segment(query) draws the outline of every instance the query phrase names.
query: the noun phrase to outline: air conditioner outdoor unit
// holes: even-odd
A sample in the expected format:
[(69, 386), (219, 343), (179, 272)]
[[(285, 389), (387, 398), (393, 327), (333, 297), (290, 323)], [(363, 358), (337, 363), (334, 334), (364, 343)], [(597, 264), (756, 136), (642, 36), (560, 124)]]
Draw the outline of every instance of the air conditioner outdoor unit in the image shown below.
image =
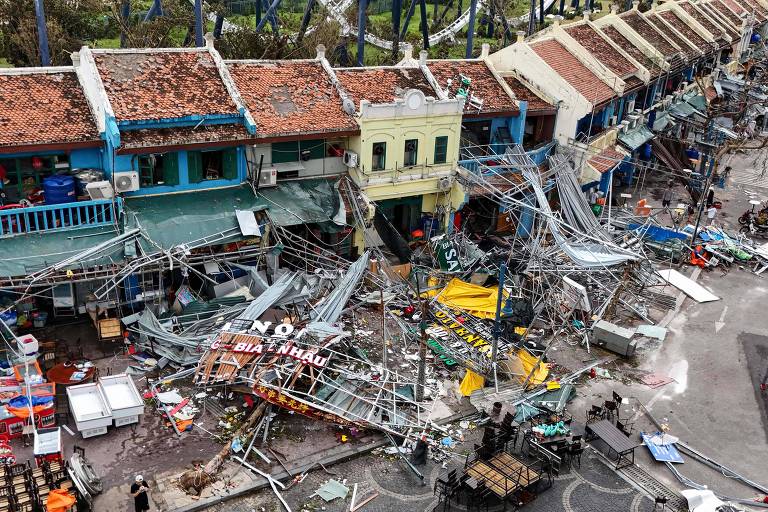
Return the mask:
[(350, 151), (344, 151), (343, 160), (344, 165), (351, 168), (354, 168), (358, 166), (359, 159), (357, 153)]
[(260, 174), (259, 185), (260, 188), (271, 187), (277, 186), (277, 169), (262, 169)]
[(609, 120), (609, 126), (614, 126), (617, 124), (618, 118), (617, 116), (612, 116)]
[(444, 176), (439, 179), (438, 184), (438, 190), (441, 192), (446, 192), (451, 189), (451, 185), (452, 186), (450, 177)]
[(139, 175), (135, 170), (130, 172), (115, 173), (114, 178), (115, 188), (116, 192), (129, 192), (139, 190), (140, 186)]
[(109, 181), (97, 181), (95, 182), (87, 183), (85, 188), (89, 196), (92, 200), (105, 199), (109, 199), (113, 197), (114, 193), (113, 189)]

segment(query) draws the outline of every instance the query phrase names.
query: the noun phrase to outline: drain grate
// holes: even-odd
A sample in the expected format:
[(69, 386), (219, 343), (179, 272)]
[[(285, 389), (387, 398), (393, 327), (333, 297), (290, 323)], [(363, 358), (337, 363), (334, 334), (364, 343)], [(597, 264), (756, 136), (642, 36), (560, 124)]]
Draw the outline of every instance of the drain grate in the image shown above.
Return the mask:
[(670, 511), (683, 512), (689, 510), (686, 500), (676, 492), (660, 482), (643, 469), (638, 466), (633, 464), (620, 469), (619, 472), (626, 478), (634, 483), (646, 492), (652, 497), (664, 497), (668, 498), (667, 506)]

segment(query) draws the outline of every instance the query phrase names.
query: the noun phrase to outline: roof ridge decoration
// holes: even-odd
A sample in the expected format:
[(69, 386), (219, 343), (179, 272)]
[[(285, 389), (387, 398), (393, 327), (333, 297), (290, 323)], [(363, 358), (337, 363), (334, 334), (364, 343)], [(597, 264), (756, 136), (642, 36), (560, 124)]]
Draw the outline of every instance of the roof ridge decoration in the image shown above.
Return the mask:
[(327, 73), (332, 84), (338, 93), (342, 101), (342, 108), (347, 115), (354, 116), (356, 113), (356, 109), (354, 100), (352, 100), (350, 96), (341, 83), (335, 71), (325, 56), (326, 49), (324, 45), (321, 44), (316, 47), (317, 55), (315, 60), (319, 61), (324, 71)]
[(221, 79), (226, 89), (244, 120), (245, 127), (249, 134), (255, 135), (257, 131), (257, 126), (255, 120), (246, 105), (230, 74), (228, 69), (221, 56), (214, 46), (212, 33), (206, 33), (205, 37), (206, 43), (205, 47), (212, 58), (215, 64)]
[(95, 61), (92, 49), (84, 45), (79, 52), (73, 52), (71, 56), (78, 78), (85, 95), (92, 114), (96, 121), (97, 129), (114, 148), (120, 147), (120, 135), (113, 109)]

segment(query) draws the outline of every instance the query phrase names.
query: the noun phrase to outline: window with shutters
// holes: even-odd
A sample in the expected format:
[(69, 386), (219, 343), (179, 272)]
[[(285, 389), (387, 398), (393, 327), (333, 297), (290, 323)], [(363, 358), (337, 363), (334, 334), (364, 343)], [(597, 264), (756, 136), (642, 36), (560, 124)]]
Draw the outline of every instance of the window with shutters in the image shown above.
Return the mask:
[(405, 167), (415, 166), (417, 162), (418, 154), (418, 139), (410, 139), (405, 141), (404, 162)]
[(159, 154), (140, 155), (138, 158), (138, 167), (140, 179), (140, 184), (142, 188), (148, 188), (154, 186), (171, 186), (179, 184), (178, 153), (165, 153)]
[(377, 142), (372, 144), (372, 171), (381, 171), (385, 169), (386, 161), (386, 142)]
[(190, 183), (200, 183), (206, 181), (225, 179), (226, 180), (233, 180), (238, 177), (237, 162), (237, 148), (230, 148), (230, 149), (214, 151), (192, 151), (188, 152), (188, 175)]
[(448, 136), (440, 136), (435, 138), (434, 164), (445, 164), (447, 160)]

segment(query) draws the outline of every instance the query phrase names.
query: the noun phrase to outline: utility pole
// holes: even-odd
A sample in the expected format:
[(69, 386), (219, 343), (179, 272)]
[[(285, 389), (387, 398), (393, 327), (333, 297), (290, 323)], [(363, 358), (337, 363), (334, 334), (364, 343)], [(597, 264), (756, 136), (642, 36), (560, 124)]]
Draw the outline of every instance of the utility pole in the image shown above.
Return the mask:
[(34, 3), (36, 15), (38, 38), (38, 42), (40, 49), (41, 62), (42, 66), (51, 66), (49, 45), (46, 22), (44, 10), (43, 0), (35, 0)]
[(424, 393), (426, 366), (427, 333), (426, 330), (427, 326), (426, 321), (428, 311), (426, 303), (421, 296), (418, 272), (414, 270), (414, 275), (416, 280), (417, 298), (421, 306), (420, 325), (419, 359), (417, 379), (417, 384), (415, 392), (415, 401), (420, 403), (424, 398)]
[(500, 321), (501, 317), (501, 304), (504, 299), (503, 294), (504, 285), (507, 267), (505, 262), (500, 265), (499, 282), (496, 307), (495, 318), (493, 330), (492, 351), (492, 365), (495, 390), (498, 392), (497, 359), (498, 347), (498, 343), (501, 333), (501, 325)]
[(195, 0), (194, 8), (195, 26), (195, 46), (200, 47), (204, 46), (203, 27), (204, 22), (203, 17), (203, 9), (202, 0)]
[(696, 222), (692, 236), (691, 243), (694, 244), (697, 236), (700, 224), (701, 216), (708, 192), (714, 173), (709, 161), (710, 159), (710, 150), (708, 144), (711, 134), (713, 121), (709, 118), (707, 122), (706, 133), (707, 141), (705, 141), (703, 153), (705, 156), (703, 163), (706, 167), (710, 167), (707, 173), (707, 178), (701, 194), (699, 198), (699, 204), (697, 210)]

